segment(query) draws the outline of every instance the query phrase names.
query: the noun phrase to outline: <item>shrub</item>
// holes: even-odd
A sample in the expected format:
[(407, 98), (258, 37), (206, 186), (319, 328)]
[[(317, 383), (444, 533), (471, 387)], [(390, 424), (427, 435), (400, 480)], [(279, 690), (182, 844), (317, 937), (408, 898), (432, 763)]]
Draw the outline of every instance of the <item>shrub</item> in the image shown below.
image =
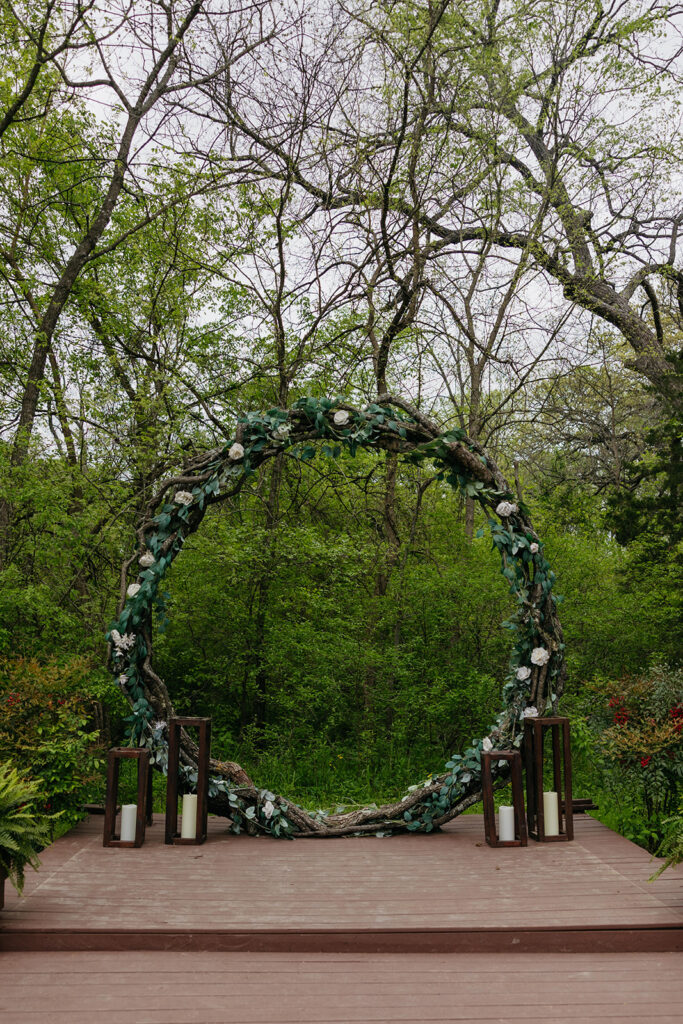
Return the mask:
[(41, 810), (52, 815), (59, 814), (61, 823), (70, 824), (79, 818), (81, 805), (90, 795), (99, 780), (104, 759), (99, 744), (99, 731), (92, 726), (93, 698), (88, 693), (92, 670), (87, 658), (77, 657), (66, 662), (20, 659), (6, 660), (0, 663), (0, 760), (10, 761), (19, 771), (37, 782), (42, 802)]
[(667, 830), (666, 821), (674, 815), (678, 806), (683, 778), (683, 671), (656, 665), (645, 675), (623, 677), (617, 680), (599, 680), (587, 684), (581, 701), (583, 717), (577, 716), (573, 724), (575, 747), (580, 748), (581, 763), (587, 762), (587, 748), (591, 734), (593, 738), (592, 771), (611, 804), (609, 822), (629, 838), (645, 846), (652, 852), (660, 846)]

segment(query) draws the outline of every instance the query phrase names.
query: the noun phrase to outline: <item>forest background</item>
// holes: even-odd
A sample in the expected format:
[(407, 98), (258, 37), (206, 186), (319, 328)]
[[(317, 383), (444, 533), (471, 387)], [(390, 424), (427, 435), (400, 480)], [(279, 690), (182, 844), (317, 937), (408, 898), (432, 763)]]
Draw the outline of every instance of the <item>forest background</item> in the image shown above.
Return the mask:
[[(395, 393), (447, 428), (458, 425), (492, 453), (528, 506), (557, 577), (569, 673), (563, 708), (572, 718), (580, 795), (594, 796), (607, 823), (654, 850), (676, 814), (682, 777), (680, 416), (683, 285), (678, 238), (681, 221), (681, 4), (521, 0), (308, 3), (253, 0), (0, 0), (0, 164), (0, 756), (38, 780), (44, 808), (69, 823), (84, 800), (102, 798), (102, 749), (125, 738), (127, 703), (106, 669), (104, 633), (117, 608), (120, 564), (132, 551), (134, 527), (161, 480), (190, 456), (232, 438), (237, 418), (252, 410), (289, 407), (303, 395), (334, 396), (361, 406)], [(451, 493), (430, 469), (384, 454), (278, 456), (236, 499), (212, 510), (170, 575), (170, 620), (158, 622), (157, 665), (181, 711), (213, 717), (215, 754), (241, 762), (258, 781), (311, 807), (389, 799), (486, 729), (498, 708), (509, 647), (502, 624), (512, 606), (476, 503)]]

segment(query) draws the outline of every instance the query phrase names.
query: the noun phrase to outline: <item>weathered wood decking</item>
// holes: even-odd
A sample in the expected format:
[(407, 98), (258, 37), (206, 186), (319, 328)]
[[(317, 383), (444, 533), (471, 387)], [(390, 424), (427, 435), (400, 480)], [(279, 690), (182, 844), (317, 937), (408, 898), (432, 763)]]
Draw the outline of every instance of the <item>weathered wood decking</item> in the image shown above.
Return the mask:
[(29, 877), (22, 901), (10, 891), (0, 921), (0, 951), (131, 950), (234, 951), (293, 953), (499, 952), (570, 953), (673, 952), (683, 950), (683, 900), (678, 873), (667, 872), (653, 884), (646, 881), (655, 867), (647, 853), (590, 818), (578, 817), (574, 843), (530, 844), (527, 848), (492, 849), (484, 844), (482, 818), (466, 815), (435, 836), (288, 841), (228, 835), (223, 820), (210, 820), (208, 841), (201, 847), (164, 846), (162, 821), (154, 823), (141, 850), (106, 849), (101, 846), (102, 819), (91, 818), (46, 851), (40, 873)]
[(213, 953), (8, 953), (0, 958), (0, 1024), (343, 1024), (425, 1024), (433, 1022), (475, 1022), (485, 1024), (681, 1024), (681, 954), (539, 954), (457, 955)]
[(29, 876), (23, 900), (9, 892), (0, 928), (0, 1024), (395, 1024), (475, 1021), (494, 1024), (646, 1024), (682, 1024), (680, 971), (683, 964), (683, 901), (679, 875), (669, 871), (653, 884), (646, 882), (655, 867), (646, 853), (589, 818), (576, 820), (576, 842), (494, 850), (484, 845), (482, 818), (467, 815), (438, 835), (289, 842), (229, 836), (222, 821), (211, 820), (209, 839), (202, 847), (165, 847), (161, 821), (153, 826), (142, 850), (103, 849), (101, 842), (102, 818), (91, 818), (44, 852), (41, 872)]

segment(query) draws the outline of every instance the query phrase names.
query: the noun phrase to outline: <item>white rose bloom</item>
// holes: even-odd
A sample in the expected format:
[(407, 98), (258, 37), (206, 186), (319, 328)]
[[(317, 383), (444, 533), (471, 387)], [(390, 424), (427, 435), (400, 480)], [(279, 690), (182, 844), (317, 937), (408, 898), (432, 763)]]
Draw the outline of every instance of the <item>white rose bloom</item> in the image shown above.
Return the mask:
[(125, 651), (133, 648), (135, 644), (135, 634), (128, 634), (128, 633), (121, 635), (118, 630), (114, 629), (111, 633), (111, 641), (117, 651)]
[(270, 819), (274, 811), (274, 804), (268, 799), (263, 805), (263, 812), (266, 819)]
[(129, 598), (133, 598), (137, 595), (141, 588), (141, 585), (137, 583), (133, 583), (128, 586), (127, 591), (127, 595)]
[(531, 663), (538, 666), (543, 666), (548, 663), (550, 656), (549, 652), (544, 647), (538, 647), (533, 649), (531, 656)]
[(143, 555), (139, 559), (139, 565), (143, 568), (148, 568), (155, 564), (155, 557), (151, 551), (145, 551)]
[(520, 666), (517, 670), (516, 675), (517, 679), (521, 681), (525, 681), (529, 679), (531, 675), (531, 669), (527, 666)]
[(529, 549), (532, 554), (534, 554), (538, 553), (539, 549), (539, 545), (535, 542), (531, 544), (530, 545)]
[(349, 422), (350, 418), (350, 414), (345, 410), (339, 410), (334, 413), (333, 420), (335, 426), (343, 427)]
[(502, 501), (497, 506), (495, 510), (497, 515), (498, 515), (502, 518), (506, 518), (518, 512), (518, 507), (516, 504), (506, 501)]
[(482, 746), (484, 752), (489, 752), (493, 749), (493, 745), (490, 739), (487, 736), (483, 741)]
[(230, 448), (228, 452), (229, 458), (233, 461), (237, 461), (243, 458), (245, 453), (244, 446), (236, 441)]
[(118, 682), (119, 686), (123, 688), (126, 687), (126, 686), (128, 682), (128, 678), (125, 674), (121, 674), (118, 678)]
[(192, 504), (194, 500), (194, 495), (188, 491), (178, 490), (174, 496), (174, 503), (179, 504), (184, 506), (188, 506)]
[(534, 706), (530, 706), (525, 708), (523, 712), (523, 718), (527, 718), (538, 717), (538, 709)]

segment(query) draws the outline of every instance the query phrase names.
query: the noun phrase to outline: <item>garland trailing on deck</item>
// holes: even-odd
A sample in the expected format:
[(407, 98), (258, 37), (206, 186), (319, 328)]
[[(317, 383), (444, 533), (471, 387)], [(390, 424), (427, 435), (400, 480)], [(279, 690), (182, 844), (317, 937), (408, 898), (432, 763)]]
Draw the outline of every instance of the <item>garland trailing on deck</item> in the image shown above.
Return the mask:
[[(358, 829), (383, 834), (404, 830), (428, 832), (478, 799), (482, 751), (521, 743), (523, 718), (556, 705), (564, 677), (563, 641), (552, 592), (554, 577), (524, 505), (515, 498), (490, 458), (458, 428), (442, 433), (408, 404), (384, 395), (380, 402), (358, 410), (340, 400), (303, 398), (290, 410), (272, 409), (265, 413), (250, 412), (239, 420), (235, 436), (225, 446), (192, 460), (180, 475), (165, 481), (137, 532), (138, 548), (122, 567), (120, 612), (107, 633), (113, 676), (132, 707), (127, 723), (131, 742), (150, 747), (152, 761), (166, 771), (168, 752), (164, 716), (173, 712), (166, 688), (152, 668), (152, 620), (165, 623), (168, 594), (162, 590), (162, 580), (189, 535), (198, 528), (209, 505), (235, 495), (265, 460), (283, 452), (305, 461), (311, 459), (321, 441), (323, 454), (336, 458), (345, 447), (353, 456), (359, 448), (391, 450), (414, 462), (429, 461), (439, 477), (467, 498), (476, 499), (487, 514), (492, 543), (501, 555), (501, 570), (517, 603), (515, 612), (504, 625), (515, 637), (503, 691), (503, 706), (488, 735), (448, 761), (443, 772), (414, 785), (385, 819), (368, 811)], [(227, 799), (235, 832), (248, 823), (254, 828), (280, 837), (307, 833), (301, 819), (305, 818), (323, 834), (334, 834), (334, 820), (319, 812), (311, 816), (286, 799), (260, 789), (238, 786), (230, 779), (214, 773), (210, 780), (210, 797)], [(196, 787), (197, 773), (190, 763), (181, 765), (181, 782), (188, 788)], [(500, 761), (501, 777), (507, 765)]]

